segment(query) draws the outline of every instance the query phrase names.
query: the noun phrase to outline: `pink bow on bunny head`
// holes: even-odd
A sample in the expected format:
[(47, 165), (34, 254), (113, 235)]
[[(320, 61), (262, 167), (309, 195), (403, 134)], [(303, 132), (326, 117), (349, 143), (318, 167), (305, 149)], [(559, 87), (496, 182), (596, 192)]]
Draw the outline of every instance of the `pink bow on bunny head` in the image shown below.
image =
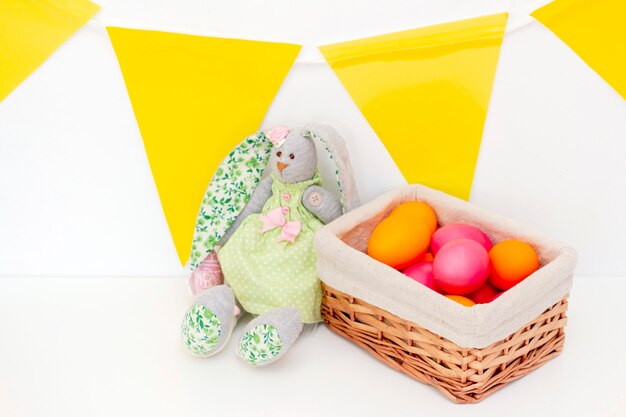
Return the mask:
[(279, 147), (283, 145), (286, 140), (289, 130), (288, 128), (282, 126), (278, 126), (271, 129), (265, 133), (266, 137), (270, 140), (274, 147)]

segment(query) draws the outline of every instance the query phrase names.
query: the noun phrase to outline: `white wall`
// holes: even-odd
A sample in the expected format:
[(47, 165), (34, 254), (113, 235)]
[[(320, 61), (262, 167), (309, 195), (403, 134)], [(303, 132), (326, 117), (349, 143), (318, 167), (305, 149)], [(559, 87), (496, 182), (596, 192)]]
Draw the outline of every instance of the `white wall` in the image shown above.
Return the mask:
[[(182, 273), (159, 202), (133, 114), (113, 50), (102, 26), (91, 23), (78, 32), (0, 105), (0, 275), (177, 275)], [(549, 31), (536, 22), (508, 34), (504, 41), (470, 201), (509, 216), (577, 247), (580, 257), (578, 272), (582, 275), (626, 275), (626, 266), (620, 252), (626, 248), (626, 167), (626, 102)], [(335, 125), (348, 140), (363, 201), (405, 182), (387, 152), (327, 65), (305, 63), (321, 58), (314, 46), (502, 11), (512, 12), (509, 23), (514, 28), (529, 20), (525, 15), (537, 2), (490, 0), (386, 1), (368, 0), (297, 2), (282, 0), (217, 2), (204, 0), (100, 0), (103, 9), (95, 19), (103, 24), (304, 44), (304, 49), (268, 113), (263, 125), (296, 125), (311, 120)]]

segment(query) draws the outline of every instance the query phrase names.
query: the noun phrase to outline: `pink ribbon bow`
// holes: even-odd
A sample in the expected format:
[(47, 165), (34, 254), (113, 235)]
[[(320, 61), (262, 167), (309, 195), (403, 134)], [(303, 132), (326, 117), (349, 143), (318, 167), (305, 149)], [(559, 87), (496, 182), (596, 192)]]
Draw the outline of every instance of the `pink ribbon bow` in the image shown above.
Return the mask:
[(263, 226), (260, 233), (264, 233), (277, 227), (281, 227), (282, 231), (278, 241), (288, 241), (293, 243), (301, 230), (301, 221), (294, 221), (286, 222), (284, 213), (280, 207), (269, 212), (265, 215), (260, 216)]

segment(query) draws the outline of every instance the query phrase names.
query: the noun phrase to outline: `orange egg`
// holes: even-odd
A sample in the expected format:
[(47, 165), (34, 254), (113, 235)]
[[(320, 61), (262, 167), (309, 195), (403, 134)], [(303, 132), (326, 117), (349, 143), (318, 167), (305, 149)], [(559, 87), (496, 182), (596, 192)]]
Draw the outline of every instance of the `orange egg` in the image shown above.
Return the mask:
[(423, 202), (413, 201), (403, 203), (396, 207), (390, 214), (390, 216), (405, 216), (412, 221), (426, 225), (432, 235), (437, 228), (437, 217), (433, 209), (427, 204)]
[(489, 280), (494, 286), (502, 290), (507, 290), (523, 280), (539, 268), (539, 262), (537, 254), (533, 248), (527, 243), (516, 240), (505, 240), (495, 245), (489, 252), (489, 256), (491, 263), (491, 268)]
[(469, 307), (470, 307), (476, 304), (473, 301), (466, 297), (459, 295), (446, 295), (446, 297), (464, 306)]
[(421, 223), (411, 221), (404, 216), (389, 216), (379, 223), (373, 231), (370, 237), (368, 244), (367, 252), (369, 256), (396, 269), (402, 269), (414, 263), (424, 255), (429, 245), (431, 236), (430, 230), (426, 226)]

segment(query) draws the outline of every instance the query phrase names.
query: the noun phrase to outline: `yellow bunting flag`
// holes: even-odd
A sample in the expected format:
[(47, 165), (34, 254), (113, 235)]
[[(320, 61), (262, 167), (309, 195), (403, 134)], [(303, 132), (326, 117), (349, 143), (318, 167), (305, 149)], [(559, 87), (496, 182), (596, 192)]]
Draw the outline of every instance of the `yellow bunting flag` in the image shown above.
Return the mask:
[(107, 29), (117, 56), (139, 127), (161, 202), (180, 261), (183, 265), (189, 257), (196, 219), (205, 190), (219, 164), (241, 140), (259, 128), (264, 116), (300, 49), (299, 45), (206, 37), (162, 32), (109, 27)]
[(99, 10), (99, 6), (86, 0), (0, 0), (0, 102), (53, 53), (56, 49), (89, 20)]
[(626, 0), (556, 0), (547, 5), (534, 11), (531, 15), (552, 31), (576, 53), (626, 100)]
[(507, 20), (507, 13), (487, 16), (325, 46), (320, 48), (328, 62), (390, 153), (407, 181), (431, 186), (465, 199), (469, 196), (501, 44)]

